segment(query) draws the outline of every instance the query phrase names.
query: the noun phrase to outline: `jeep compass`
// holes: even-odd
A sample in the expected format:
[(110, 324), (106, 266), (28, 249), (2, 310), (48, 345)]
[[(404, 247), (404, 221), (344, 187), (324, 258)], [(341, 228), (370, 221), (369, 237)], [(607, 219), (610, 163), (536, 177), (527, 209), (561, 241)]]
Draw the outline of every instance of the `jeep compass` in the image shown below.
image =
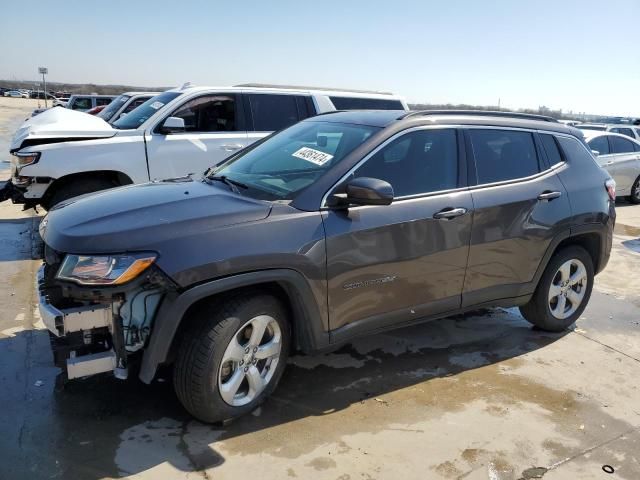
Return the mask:
[(122, 379), (134, 371), (148, 384), (162, 365), (171, 365), (176, 394), (190, 413), (206, 422), (225, 420), (252, 410), (275, 389), (292, 351), (323, 352), (363, 335), (489, 306), (519, 307), (524, 318), (544, 331), (560, 331), (575, 323), (590, 298), (595, 276), (608, 263), (614, 219), (615, 182), (596, 163), (579, 130), (544, 117), (496, 112), (434, 111), (355, 111), (332, 113), (309, 118), (244, 149), (201, 175), (119, 188), (59, 203), (41, 223), (40, 232), (45, 244), (45, 263), (38, 273), (40, 315), (50, 331), (55, 362), (69, 379), (108, 371)]

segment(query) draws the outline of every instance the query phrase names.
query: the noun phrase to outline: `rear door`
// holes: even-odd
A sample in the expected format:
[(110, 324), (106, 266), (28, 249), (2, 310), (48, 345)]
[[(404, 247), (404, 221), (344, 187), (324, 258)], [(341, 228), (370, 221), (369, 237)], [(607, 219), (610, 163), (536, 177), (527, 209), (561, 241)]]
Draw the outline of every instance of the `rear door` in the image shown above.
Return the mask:
[(466, 186), (466, 165), (460, 161), (462, 140), (455, 128), (419, 128), (399, 135), (387, 142), (355, 168), (347, 178), (370, 177), (385, 180), (394, 188), (394, 200), (391, 205), (353, 207), (346, 210), (328, 210), (324, 219), (326, 238), (328, 290), (331, 329), (341, 331), (367, 331), (457, 309), (460, 305), (471, 230), (472, 201)]
[[(479, 127), (465, 129), (469, 155), (474, 213), (469, 259), (463, 292), (463, 307), (499, 299), (516, 297), (531, 292), (531, 282), (552, 239), (562, 230), (569, 228), (566, 223), (571, 213), (566, 192), (553, 167), (562, 162), (554, 136), (527, 130)], [(550, 163), (544, 153), (548, 149), (555, 157)]]
[[(150, 177), (151, 181), (179, 177), (192, 173), (202, 173), (208, 168), (219, 163), (234, 152), (246, 146), (248, 142), (241, 94), (220, 92), (204, 94), (190, 99), (178, 106), (145, 135)], [(185, 121), (185, 131), (174, 133), (163, 132), (161, 125), (166, 117), (179, 117)]]

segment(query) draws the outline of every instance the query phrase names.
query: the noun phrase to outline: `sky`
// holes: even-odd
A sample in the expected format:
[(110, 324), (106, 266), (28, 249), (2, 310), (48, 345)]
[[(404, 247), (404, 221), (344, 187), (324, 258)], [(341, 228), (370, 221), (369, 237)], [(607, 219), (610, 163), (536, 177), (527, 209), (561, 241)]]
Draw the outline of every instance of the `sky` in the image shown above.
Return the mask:
[(0, 20), (0, 79), (38, 80), (37, 67), (48, 66), (50, 81), (143, 86), (176, 86), (188, 81), (200, 85), (231, 85), (248, 82), (383, 90), (401, 94), (410, 102), (497, 105), (509, 108), (536, 108), (542, 105), (555, 109), (596, 114), (640, 116), (640, 0), (403, 0), (241, 1), (180, 1), (148, 0), (99, 2), (58, 0), (53, 7), (47, 0), (29, 0), (28, 15), (3, 13)]

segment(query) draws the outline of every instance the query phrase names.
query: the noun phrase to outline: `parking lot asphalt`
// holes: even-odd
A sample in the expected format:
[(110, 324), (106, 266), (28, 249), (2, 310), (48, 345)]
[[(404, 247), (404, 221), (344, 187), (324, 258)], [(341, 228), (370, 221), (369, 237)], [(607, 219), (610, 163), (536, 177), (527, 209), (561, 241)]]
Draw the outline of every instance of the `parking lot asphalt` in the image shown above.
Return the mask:
[[(640, 479), (640, 207), (620, 202), (611, 261), (596, 283), (591, 302), (574, 329), (555, 335), (534, 330), (514, 309), (487, 310), (363, 338), (331, 354), (293, 357), (275, 394), (257, 412), (226, 425), (206, 425), (191, 419), (176, 400), (167, 371), (149, 387), (134, 379), (124, 382), (102, 375), (61, 386), (56, 381), (58, 369), (53, 367), (48, 338), (35, 307), (34, 273), (41, 261), (35, 259), (39, 215), (4, 202), (0, 208), (0, 479), (236, 479), (256, 475), (260, 478), (343, 479), (565, 479)], [(0, 99), (0, 161), (6, 158), (8, 139), (32, 105), (18, 106), (22, 99)], [(0, 179), (8, 176), (7, 163), (0, 163)], [(605, 464), (613, 468), (613, 474), (603, 471)]]

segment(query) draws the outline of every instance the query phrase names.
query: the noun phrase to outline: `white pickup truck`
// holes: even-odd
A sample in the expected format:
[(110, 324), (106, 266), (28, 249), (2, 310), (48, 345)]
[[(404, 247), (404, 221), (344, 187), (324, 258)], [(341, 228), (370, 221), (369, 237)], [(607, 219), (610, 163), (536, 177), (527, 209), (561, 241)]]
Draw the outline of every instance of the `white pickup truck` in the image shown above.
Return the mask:
[(233, 87), (198, 87), (186, 86), (161, 93), (111, 124), (97, 117), (67, 109), (54, 108), (28, 120), (18, 129), (11, 143), (12, 163), (12, 178), (0, 190), (0, 201), (9, 199), (28, 208), (40, 205), (47, 209), (68, 198), (121, 185), (173, 178), (202, 172), (255, 141), (305, 118), (329, 111), (364, 109), (409, 110), (403, 97), (387, 93), (289, 87), (243, 85)]

